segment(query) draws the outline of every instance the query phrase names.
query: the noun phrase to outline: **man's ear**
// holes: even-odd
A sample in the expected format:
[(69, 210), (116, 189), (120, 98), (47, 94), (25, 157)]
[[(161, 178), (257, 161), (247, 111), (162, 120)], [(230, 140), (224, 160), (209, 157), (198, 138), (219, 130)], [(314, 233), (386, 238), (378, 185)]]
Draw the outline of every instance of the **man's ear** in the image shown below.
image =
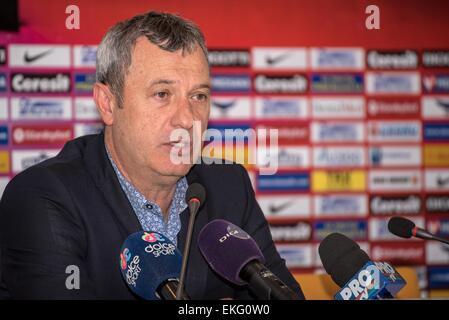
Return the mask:
[(107, 85), (97, 82), (93, 85), (93, 97), (96, 104), (97, 109), (105, 125), (113, 125), (114, 115), (116, 104), (115, 98)]

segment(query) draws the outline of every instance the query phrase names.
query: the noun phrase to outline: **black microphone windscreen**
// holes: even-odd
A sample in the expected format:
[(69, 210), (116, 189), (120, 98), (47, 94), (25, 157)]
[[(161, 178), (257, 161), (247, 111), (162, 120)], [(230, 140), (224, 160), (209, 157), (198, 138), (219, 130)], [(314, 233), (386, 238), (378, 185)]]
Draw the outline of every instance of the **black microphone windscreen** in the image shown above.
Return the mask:
[(319, 246), (319, 255), (324, 268), (334, 281), (338, 285), (341, 287), (345, 285), (370, 259), (368, 255), (363, 251), (357, 243), (340, 233), (332, 233), (322, 240)]
[(414, 227), (415, 229), (415, 224), (411, 221), (407, 219), (400, 217), (394, 217), (389, 220), (388, 226), (388, 230), (393, 234), (400, 237), (405, 238), (411, 238), (412, 236), (412, 231)]
[(200, 202), (200, 204), (203, 204), (206, 198), (206, 193), (205, 189), (201, 184), (197, 183), (194, 183), (190, 185), (189, 186), (186, 193), (186, 202), (189, 203), (189, 201), (193, 198), (197, 198)]

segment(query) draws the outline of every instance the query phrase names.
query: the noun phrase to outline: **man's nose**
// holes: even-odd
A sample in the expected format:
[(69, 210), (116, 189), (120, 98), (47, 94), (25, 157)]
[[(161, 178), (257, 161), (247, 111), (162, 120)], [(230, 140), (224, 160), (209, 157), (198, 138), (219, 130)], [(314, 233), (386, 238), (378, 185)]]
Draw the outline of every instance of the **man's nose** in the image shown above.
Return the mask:
[(178, 127), (186, 129), (191, 129), (193, 126), (194, 119), (193, 112), (193, 107), (190, 102), (186, 99), (180, 99), (175, 112), (172, 118), (172, 123), (173, 127)]

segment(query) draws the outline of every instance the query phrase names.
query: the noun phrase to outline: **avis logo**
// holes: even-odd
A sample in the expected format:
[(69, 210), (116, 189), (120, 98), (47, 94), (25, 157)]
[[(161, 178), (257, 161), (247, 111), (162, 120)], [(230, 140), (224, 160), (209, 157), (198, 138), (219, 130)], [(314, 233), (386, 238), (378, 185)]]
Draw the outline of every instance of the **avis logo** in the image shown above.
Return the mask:
[(124, 252), (120, 254), (120, 264), (122, 269), (125, 270), (127, 267), (127, 263), (130, 261), (131, 257), (131, 253), (128, 248), (126, 248), (122, 251)]
[(156, 233), (152, 233), (144, 232), (144, 236), (143, 234), (142, 239), (143, 240), (147, 242), (152, 243), (159, 241), (165, 241), (165, 237), (164, 239), (160, 234)]

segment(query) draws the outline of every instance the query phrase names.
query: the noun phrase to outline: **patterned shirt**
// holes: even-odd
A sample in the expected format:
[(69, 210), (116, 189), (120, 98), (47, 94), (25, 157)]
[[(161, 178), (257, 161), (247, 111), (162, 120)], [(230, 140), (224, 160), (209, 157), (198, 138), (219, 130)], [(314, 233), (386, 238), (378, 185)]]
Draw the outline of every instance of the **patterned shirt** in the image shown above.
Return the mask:
[(120, 184), (128, 199), (144, 231), (154, 231), (162, 234), (169, 238), (177, 246), (177, 236), (181, 228), (180, 214), (187, 208), (185, 197), (188, 186), (187, 177), (183, 177), (177, 182), (175, 192), (169, 210), (168, 221), (165, 223), (163, 214), (161, 208), (155, 203), (146, 199), (145, 196), (140, 193), (122, 174), (116, 165), (106, 148), (109, 159), (119, 180)]

